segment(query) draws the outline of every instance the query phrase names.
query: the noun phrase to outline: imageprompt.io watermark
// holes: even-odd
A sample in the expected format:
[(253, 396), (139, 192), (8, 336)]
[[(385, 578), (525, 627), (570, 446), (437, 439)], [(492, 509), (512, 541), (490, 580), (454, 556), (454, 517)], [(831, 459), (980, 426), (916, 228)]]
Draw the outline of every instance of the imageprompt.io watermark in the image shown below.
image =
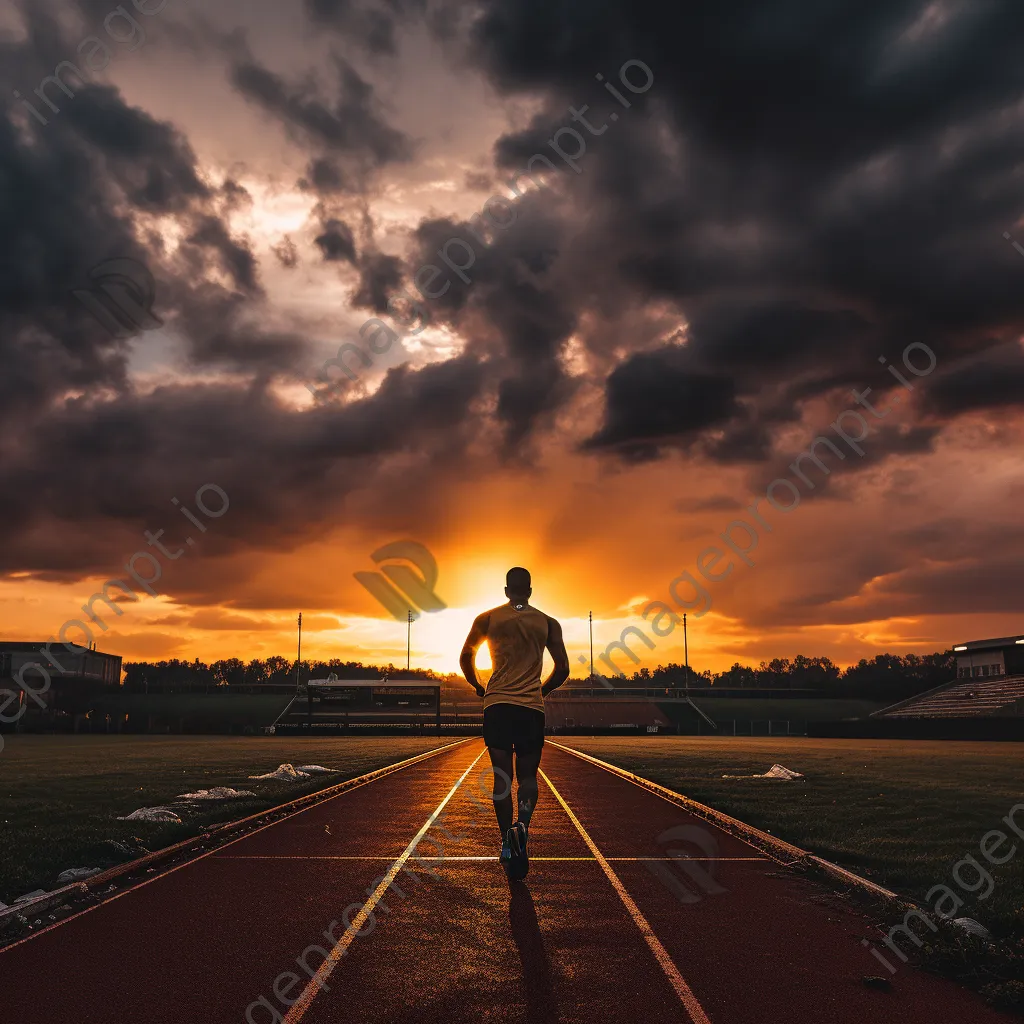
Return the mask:
[(353, 573), (354, 577), (395, 619), (402, 622), (419, 617), (420, 612), (438, 612), (448, 607), (436, 594), (438, 571), (436, 559), (424, 545), (412, 540), (400, 540), (385, 545), (372, 552), (370, 556), (374, 563), (382, 566), (379, 572), (361, 571)]

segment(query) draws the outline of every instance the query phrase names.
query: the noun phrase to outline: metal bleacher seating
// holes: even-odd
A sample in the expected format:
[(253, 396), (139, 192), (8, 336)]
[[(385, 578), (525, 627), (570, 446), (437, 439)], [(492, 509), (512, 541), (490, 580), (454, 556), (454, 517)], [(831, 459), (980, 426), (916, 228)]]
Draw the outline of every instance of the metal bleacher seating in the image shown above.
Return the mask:
[(963, 679), (877, 712), (875, 718), (966, 718), (1024, 715), (1024, 675), (1003, 677)]

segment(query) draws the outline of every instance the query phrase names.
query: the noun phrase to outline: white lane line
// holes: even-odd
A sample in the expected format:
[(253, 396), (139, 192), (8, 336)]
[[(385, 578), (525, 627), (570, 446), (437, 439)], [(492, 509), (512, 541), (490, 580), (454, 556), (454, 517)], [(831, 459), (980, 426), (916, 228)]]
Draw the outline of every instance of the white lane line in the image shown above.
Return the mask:
[[(68, 916), (8, 945), (0, 946), (0, 954), (31, 941), (125, 896), (129, 895), (178, 871), (192, 866), (208, 858), (216, 859), (220, 851), (315, 808), (322, 808), (331, 802), (374, 782), (380, 781), (396, 771), (416, 764), (468, 742), (467, 740), (460, 740), (423, 753), (336, 785), (348, 787), (334, 795), (285, 814), (266, 824), (255, 828), (232, 840), (165, 870), (156, 869), (157, 873), (151, 878), (139, 881), (113, 895)], [(255, 818), (278, 811), (284, 804), (255, 813), (251, 817)], [(229, 822), (220, 827), (228, 827), (233, 824)]]
[(403, 853), (396, 859), (387, 873), (359, 912), (352, 920), (350, 926), (331, 950), (327, 959), (306, 986), (284, 1019), (284, 1024), (296, 1024), (301, 1020), (323, 985), (330, 976), (373, 910), (426, 833), (434, 823), (469, 773), (486, 751), (485, 747), (467, 768), (413, 838)]
[(543, 771), (538, 768), (538, 773), (547, 785), (574, 825), (600, 865), (641, 933), (686, 1010), (693, 1024), (710, 1024), (710, 1020), (701, 1005), (639, 908), (628, 893), (609, 862), (602, 854), (579, 820)]

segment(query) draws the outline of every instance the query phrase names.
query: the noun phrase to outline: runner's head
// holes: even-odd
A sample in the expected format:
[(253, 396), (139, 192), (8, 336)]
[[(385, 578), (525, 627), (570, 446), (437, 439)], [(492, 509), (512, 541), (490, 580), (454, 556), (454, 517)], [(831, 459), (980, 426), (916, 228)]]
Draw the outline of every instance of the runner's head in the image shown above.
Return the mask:
[(521, 567), (512, 567), (506, 575), (506, 581), (505, 594), (510, 600), (524, 602), (528, 600), (532, 593), (531, 578), (529, 571)]

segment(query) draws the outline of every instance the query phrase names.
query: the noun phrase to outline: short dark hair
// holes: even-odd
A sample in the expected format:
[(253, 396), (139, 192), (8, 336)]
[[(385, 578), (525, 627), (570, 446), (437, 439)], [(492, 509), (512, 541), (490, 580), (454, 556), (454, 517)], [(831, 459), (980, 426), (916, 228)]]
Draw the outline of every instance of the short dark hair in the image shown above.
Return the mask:
[(531, 580), (531, 575), (527, 569), (520, 567), (513, 567), (506, 573), (506, 588), (518, 593), (522, 593), (531, 589), (532, 585)]

